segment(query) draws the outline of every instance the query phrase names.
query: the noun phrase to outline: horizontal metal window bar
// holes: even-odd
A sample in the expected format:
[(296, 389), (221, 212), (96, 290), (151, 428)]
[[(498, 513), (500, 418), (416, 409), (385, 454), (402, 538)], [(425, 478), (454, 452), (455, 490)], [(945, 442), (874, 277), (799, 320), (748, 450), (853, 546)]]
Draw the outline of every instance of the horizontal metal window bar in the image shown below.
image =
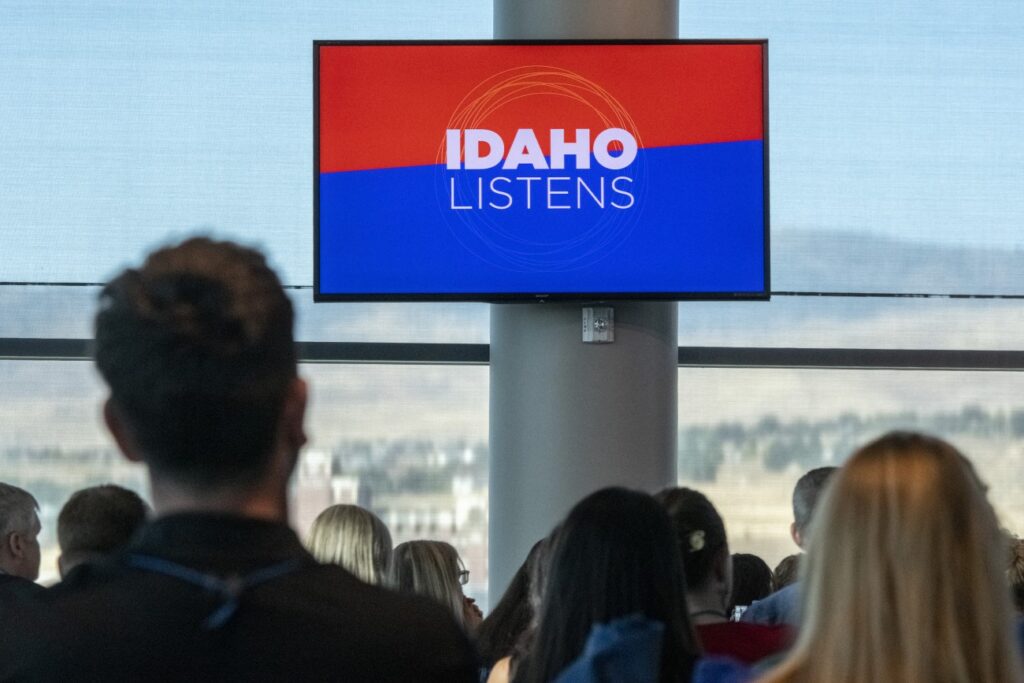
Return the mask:
[(91, 339), (41, 338), (0, 338), (0, 359), (5, 360), (87, 360), (91, 358)]
[[(1024, 371), (1024, 351), (901, 349), (729, 347), (679, 347), (679, 366), (686, 367), (868, 369), (917, 369), (983, 371)], [(298, 342), (299, 361), (304, 363), (403, 364), (422, 364), (483, 365), (489, 363), (489, 344), (479, 344), (337, 342)], [(92, 339), (20, 338), (0, 338), (0, 360), (90, 360)]]
[[(959, 292), (914, 292), (811, 290), (774, 290), (769, 292), (771, 297), (866, 298), (933, 299), (1020, 300), (1024, 300), (1024, 293), (1009, 292), (993, 293)], [(67, 281), (0, 281), (0, 287), (13, 286), (19, 287), (64, 288), (76, 287), (89, 288), (100, 288), (106, 286), (105, 282)], [(302, 291), (312, 291), (312, 285), (294, 284), (282, 285), (285, 290)]]
[[(297, 342), (299, 362), (311, 363), (474, 364), (487, 364), (489, 360), (489, 346), (485, 344), (393, 343), (347, 342)], [(0, 360), (91, 360), (93, 339), (31, 338), (0, 338)]]
[(436, 364), (469, 364), (484, 365), (489, 362), (489, 344), (397, 343), (329, 342), (298, 342), (300, 363), (353, 363)]
[(679, 347), (679, 365), (686, 367), (812, 368), (831, 369), (894, 369), (995, 371), (1024, 371), (1024, 351), (901, 349), (722, 347)]

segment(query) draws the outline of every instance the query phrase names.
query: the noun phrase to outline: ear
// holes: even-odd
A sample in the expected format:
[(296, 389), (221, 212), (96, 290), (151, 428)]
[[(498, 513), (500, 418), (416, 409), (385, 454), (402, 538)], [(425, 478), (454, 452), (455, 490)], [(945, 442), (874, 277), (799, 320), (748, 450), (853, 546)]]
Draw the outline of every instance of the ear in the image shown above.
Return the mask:
[(296, 377), (289, 387), (285, 399), (281, 419), (281, 436), (290, 451), (296, 452), (308, 442), (304, 426), (305, 416), (308, 400), (308, 385), (302, 378)]
[(19, 532), (15, 531), (8, 534), (7, 541), (7, 550), (11, 556), (17, 559), (24, 557), (25, 553), (25, 545), (23, 535)]
[(132, 436), (129, 428), (120, 415), (112, 399), (108, 397), (103, 406), (103, 416), (105, 425), (115, 441), (119, 449), (126, 459), (132, 462), (142, 462), (143, 458)]
[(802, 535), (795, 522), (792, 522), (790, 528), (791, 536), (795, 544), (802, 549), (803, 547), (803, 539)]

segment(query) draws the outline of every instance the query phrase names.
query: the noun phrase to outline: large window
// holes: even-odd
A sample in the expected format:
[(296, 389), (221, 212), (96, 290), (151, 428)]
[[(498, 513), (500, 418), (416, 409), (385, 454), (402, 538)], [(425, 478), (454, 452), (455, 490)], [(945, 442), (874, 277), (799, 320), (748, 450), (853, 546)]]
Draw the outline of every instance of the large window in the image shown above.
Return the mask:
[(321, 39), (490, 38), (492, 15), (489, 3), (472, 0), (407, 0), (283, 2), (184, 2), (148, 4), (125, 0), (100, 3), (0, 1), (0, 151), (1, 223), (4, 233), (2, 281), (99, 282), (158, 242), (205, 227), (224, 235), (264, 245), (289, 285), (312, 284), (312, 40)]
[(679, 411), (680, 416), (679, 477), (682, 484), (704, 491), (724, 516), (734, 552), (754, 552), (774, 566), (782, 557), (798, 551), (786, 533), (793, 518), (790, 497), (797, 478), (811, 468), (841, 464), (855, 448), (892, 429), (921, 430), (942, 436), (969, 455), (990, 488), (990, 497), (1005, 527), (1015, 532), (1024, 529), (1024, 498), (1021, 493), (1024, 464), (1024, 375), (1016, 372), (728, 368), (684, 368), (680, 370)]
[[(1023, 367), (1014, 350), (1024, 348), (1024, 282), (1019, 263), (1023, 240), (1024, 195), (1015, 189), (1024, 183), (1024, 73), (1015, 67), (1023, 54), (1024, 4), (1005, 0), (936, 3), (871, 1), (855, 3), (680, 2), (681, 34), (689, 36), (767, 36), (770, 41), (772, 288), (776, 294), (770, 303), (680, 305), (680, 344), (693, 363), (709, 358), (716, 367), (684, 367), (680, 372), (680, 480), (707, 492), (724, 513), (735, 548), (759, 553), (772, 563), (797, 550), (785, 533), (792, 516), (788, 497), (798, 476), (812, 466), (841, 462), (855, 446), (892, 428), (924, 429), (947, 437), (975, 459), (1007, 528), (1024, 531), (1020, 469), (1024, 419), (1023, 376), (1013, 372), (911, 370), (922, 367)], [(779, 362), (818, 368), (830, 362), (848, 369), (758, 368)]]
[[(292, 485), (292, 523), (303, 536), (318, 513), (333, 503), (358, 503), (375, 511), (389, 525), (395, 543), (426, 537), (449, 541), (456, 545), (472, 574), (468, 592), (485, 599), (487, 584), (487, 368), (482, 366), (305, 364), (299, 370), (311, 384), (310, 409), (307, 427), (310, 442), (304, 451)], [(85, 486), (111, 482), (148, 494), (144, 468), (125, 462), (101, 427), (100, 407), (104, 394), (98, 375), (88, 361), (0, 360), (0, 425), (0, 479), (27, 489), (37, 496), (41, 509), (44, 582), (56, 579), (56, 516), (71, 493)]]
[[(305, 342), (486, 344), (489, 312), (485, 305), (312, 305), (312, 40), (317, 39), (489, 38), (492, 18), (491, 5), (475, 0), (355, 2), (190, 2), (161, 6), (126, 1), (37, 3), (0, 0), (0, 225), (0, 358), (0, 466), (0, 478), (33, 490), (43, 504), (44, 581), (55, 578), (55, 518), (72, 490), (110, 480), (146, 493), (143, 470), (124, 463), (99, 425), (102, 387), (85, 355), (95, 307), (98, 284), (154, 246), (198, 230), (261, 245), (279, 270), (298, 310), (297, 337)], [(486, 598), (486, 417), (486, 367), (425, 365), (302, 366), (312, 385), (310, 441), (293, 483), (295, 525), (303, 533), (317, 512), (331, 502), (364, 502), (391, 525), (396, 543), (419, 536), (452, 540), (471, 569), (470, 593)], [(360, 353), (371, 360), (394, 358), (369, 347)], [(54, 355), (76, 361), (39, 360)]]
[[(281, 272), (299, 311), (298, 336), (304, 342), (343, 344), (303, 347), (306, 360), (354, 361), (374, 364), (305, 364), (313, 385), (310, 444), (294, 481), (295, 521), (301, 530), (323, 504), (354, 500), (372, 506), (392, 528), (396, 541), (421, 536), (452, 539), (467, 558), (474, 595), (486, 596), (487, 370), (488, 307), (481, 304), (312, 305), (312, 39), (489, 38), (491, 5), (480, 0), (172, 3), (164, 4), (0, 1), (0, 358), (0, 477), (33, 489), (44, 503), (46, 571), (53, 573), (53, 521), (58, 507), (75, 487), (111, 480), (145, 491), (143, 473), (117, 458), (97, 419), (102, 388), (85, 356), (98, 284), (153, 246), (199, 229), (263, 246)], [(706, 490), (725, 513), (735, 548), (761, 552), (771, 563), (793, 550), (785, 535), (791, 487), (802, 468), (841, 460), (854, 445), (891, 427), (925, 428), (947, 436), (976, 459), (1008, 528), (1024, 530), (1021, 468), (1024, 403), (1017, 349), (1024, 347), (1024, 277), (1019, 262), (1024, 243), (1024, 69), (1024, 3), (1002, 0), (826, 2), (680, 1), (680, 34), (685, 37), (767, 37), (770, 42), (770, 137), (773, 300), (769, 302), (680, 304), (680, 481)], [(447, 365), (387, 364), (427, 360)]]

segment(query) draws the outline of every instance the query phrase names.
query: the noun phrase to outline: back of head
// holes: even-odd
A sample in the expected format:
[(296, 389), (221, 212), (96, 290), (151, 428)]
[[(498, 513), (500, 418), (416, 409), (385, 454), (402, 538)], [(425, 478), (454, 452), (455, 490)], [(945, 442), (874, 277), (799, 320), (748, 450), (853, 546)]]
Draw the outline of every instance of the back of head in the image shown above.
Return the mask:
[(195, 238), (151, 254), (140, 269), (128, 269), (104, 287), (96, 320), (95, 356), (98, 368), (110, 389), (112, 410), (123, 420), (152, 472), (200, 490), (257, 481), (265, 470), (274, 447), (286, 393), (296, 374), (296, 354), (292, 336), (293, 310), (280, 282), (259, 252), (230, 243)]
[(1011, 589), (1014, 605), (1016, 609), (1019, 613), (1024, 614), (1024, 540), (1018, 539), (1013, 539), (1010, 550), (1010, 565), (1006, 572), (1007, 579)]
[(19, 487), (6, 483), (0, 482), (0, 534), (4, 537), (15, 531), (22, 532), (28, 531), (34, 523), (38, 506), (36, 499), (30, 493)]
[(537, 541), (528, 555), (513, 577), (498, 603), (482, 622), (477, 632), (477, 646), (485, 666), (489, 667), (503, 657), (512, 655), (524, 634), (531, 625), (533, 618), (533, 611), (531, 597), (531, 568), (542, 549), (543, 541)]
[(802, 554), (794, 554), (783, 558), (776, 567), (773, 573), (774, 577), (775, 589), (778, 590), (794, 583), (798, 580), (799, 574), (799, 568)]
[(61, 569), (64, 574), (73, 566), (91, 557), (109, 554), (125, 546), (146, 520), (150, 510), (145, 502), (134, 492), (116, 485), (102, 485), (81, 490), (73, 494), (63, 507), (58, 517), (57, 526), (58, 541), (61, 551)]
[(631, 615), (639, 615), (664, 625), (661, 670), (661, 681), (687, 681), (699, 649), (685, 608), (685, 581), (672, 524), (662, 507), (648, 494), (610, 487), (590, 495), (575, 506), (558, 530), (550, 550), (545, 581), (544, 598), (533, 648), (516, 674), (515, 681), (548, 682), (581, 654), (593, 626)]
[(445, 542), (437, 541), (418, 540), (402, 543), (395, 547), (392, 560), (392, 585), (397, 591), (427, 596), (447, 607), (459, 625), (465, 627), (463, 611), (463, 596), (459, 580), (460, 560), (457, 552), (453, 546)]
[(683, 487), (665, 489), (654, 496), (664, 506), (674, 525), (685, 574), (687, 589), (692, 591), (702, 589), (709, 581), (716, 563), (722, 561), (722, 556), (728, 554), (727, 538), (723, 521), (712, 503), (699, 491)]
[(313, 523), (307, 542), (310, 552), (321, 562), (340, 565), (368, 584), (382, 585), (387, 582), (392, 556), (392, 543), (390, 533), (382, 521), (370, 511), (355, 505), (334, 505), (321, 512)]
[[(38, 577), (39, 563), (39, 551), (36, 539), (39, 531), (38, 504), (35, 498), (28, 492), (16, 486), (0, 482), (0, 570), (34, 581)], [(37, 544), (32, 548), (23, 548), (26, 542)]]
[(815, 509), (830, 480), (839, 469), (835, 467), (822, 467), (808, 471), (796, 483), (792, 496), (792, 504), (794, 520), (794, 537), (798, 534), (800, 538), (806, 539)]
[(765, 561), (756, 555), (743, 553), (732, 554), (733, 578), (733, 589), (730, 607), (730, 614), (736, 606), (745, 607), (751, 605), (754, 601), (764, 599), (778, 587), (774, 584), (772, 572)]
[(827, 681), (837, 683), (872, 680), (908, 683), (919, 681), (993, 683), (1019, 680), (1004, 578), (1005, 549), (994, 513), (981, 485), (966, 459), (945, 441), (917, 433), (894, 432), (868, 444), (855, 453), (832, 482), (812, 529), (811, 547), (805, 559), (804, 618), (799, 643), (774, 680)]

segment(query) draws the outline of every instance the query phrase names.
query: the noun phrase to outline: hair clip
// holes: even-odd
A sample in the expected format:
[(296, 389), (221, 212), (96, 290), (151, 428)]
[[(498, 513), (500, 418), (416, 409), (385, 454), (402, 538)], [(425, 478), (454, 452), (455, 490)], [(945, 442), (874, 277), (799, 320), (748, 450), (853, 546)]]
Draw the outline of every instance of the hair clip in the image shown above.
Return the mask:
[(690, 552), (698, 552), (705, 547), (705, 531), (701, 530), (697, 530), (690, 533), (688, 537)]

